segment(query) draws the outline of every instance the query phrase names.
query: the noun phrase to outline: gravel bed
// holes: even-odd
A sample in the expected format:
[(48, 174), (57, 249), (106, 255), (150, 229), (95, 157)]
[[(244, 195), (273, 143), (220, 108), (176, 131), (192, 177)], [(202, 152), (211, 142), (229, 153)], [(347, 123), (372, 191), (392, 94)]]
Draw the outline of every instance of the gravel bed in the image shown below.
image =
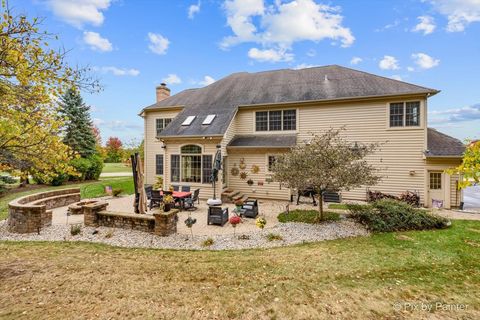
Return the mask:
[[(70, 225), (53, 225), (44, 229), (38, 234), (18, 234), (8, 232), (6, 220), (0, 221), (0, 240), (27, 241), (83, 241), (108, 244), (114, 246), (125, 247), (148, 248), (208, 250), (231, 250), (255, 248), (268, 248), (311, 242), (369, 235), (368, 231), (362, 226), (348, 219), (339, 221), (324, 223), (317, 225), (301, 223), (281, 223), (267, 230), (253, 232), (232, 234), (222, 234), (209, 236), (195, 235), (195, 225), (193, 229), (193, 240), (190, 236), (177, 234), (167, 237), (161, 237), (139, 231), (101, 227), (95, 228), (82, 226), (81, 234), (74, 236), (70, 235)], [(203, 241), (209, 238), (213, 239), (213, 245), (206, 247), (202, 246)], [(283, 239), (268, 241), (267, 234), (278, 235)], [(222, 228), (233, 228), (227, 224)]]

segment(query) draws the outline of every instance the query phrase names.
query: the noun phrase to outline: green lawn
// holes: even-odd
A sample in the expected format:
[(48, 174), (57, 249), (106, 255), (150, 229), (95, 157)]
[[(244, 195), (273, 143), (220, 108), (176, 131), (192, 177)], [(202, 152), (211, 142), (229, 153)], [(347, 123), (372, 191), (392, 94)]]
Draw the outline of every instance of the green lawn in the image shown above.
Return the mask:
[(0, 220), (5, 219), (8, 214), (8, 203), (16, 198), (35, 193), (59, 189), (80, 187), (81, 191), (81, 198), (93, 198), (103, 196), (105, 195), (105, 186), (110, 186), (113, 188), (120, 188), (124, 190), (124, 194), (134, 194), (133, 177), (113, 177), (111, 178), (105, 178), (98, 181), (92, 181), (76, 184), (71, 184), (57, 187), (47, 186), (43, 188), (39, 188), (22, 192), (11, 193), (0, 198)]
[(126, 164), (120, 163), (104, 163), (104, 167), (102, 171), (102, 173), (130, 173), (132, 172), (132, 168), (129, 166), (124, 165)]
[[(443, 230), (377, 234), (373, 236), (322, 242), (281, 248), (223, 252), (128, 249), (95, 244), (60, 242), (0, 242), (0, 318), (61, 319), (81, 318), (148, 319), (401, 319), (480, 319), (480, 221), (454, 221), (451, 228)], [(436, 304), (443, 305), (466, 304), (466, 310), (443, 310)], [(430, 312), (418, 310), (422, 303), (433, 308)]]
[[(317, 210), (307, 210), (298, 209), (288, 212), (290, 213), (283, 212), (278, 215), (278, 221), (283, 223), (290, 222), (300, 222), (312, 224), (317, 222), (318, 214), (319, 214)], [(340, 220), (339, 214), (334, 212), (324, 211), (323, 214), (323, 221), (335, 221)]]

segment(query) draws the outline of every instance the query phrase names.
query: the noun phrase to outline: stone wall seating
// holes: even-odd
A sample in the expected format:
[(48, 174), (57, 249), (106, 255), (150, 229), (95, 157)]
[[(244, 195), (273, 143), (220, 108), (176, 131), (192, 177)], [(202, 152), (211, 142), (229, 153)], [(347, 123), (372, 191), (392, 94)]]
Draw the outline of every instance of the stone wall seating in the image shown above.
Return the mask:
[(52, 222), (52, 213), (51, 209), (68, 205), (72, 203), (80, 201), (80, 188), (72, 188), (38, 193), (18, 198), (10, 202), (8, 206), (9, 215), (8, 218), (8, 228), (10, 232), (19, 233), (27, 233), (40, 232), (41, 229), (46, 226), (50, 226)]

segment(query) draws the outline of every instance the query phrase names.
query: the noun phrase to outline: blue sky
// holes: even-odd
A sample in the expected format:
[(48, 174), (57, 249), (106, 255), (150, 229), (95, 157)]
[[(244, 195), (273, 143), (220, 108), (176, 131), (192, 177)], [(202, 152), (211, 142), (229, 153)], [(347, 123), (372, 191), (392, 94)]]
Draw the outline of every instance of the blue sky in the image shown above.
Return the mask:
[(43, 17), (45, 29), (60, 36), (59, 45), (71, 50), (68, 59), (71, 64), (90, 65), (104, 86), (104, 90), (96, 95), (84, 94), (84, 99), (92, 108), (92, 117), (101, 130), (104, 141), (110, 136), (119, 136), (125, 143), (132, 139), (141, 140), (143, 133), (143, 121), (137, 115), (141, 108), (155, 102), (155, 86), (166, 81), (174, 94), (186, 88), (200, 87), (233, 73), (241, 71), (253, 72), (266, 70), (337, 64), (441, 90), (429, 103), (429, 125), (460, 139), (480, 137), (480, 0), (327, 1), (315, 0), (226, 0), (174, 1), (160, 0), (10, 0), (10, 6), (18, 13)]

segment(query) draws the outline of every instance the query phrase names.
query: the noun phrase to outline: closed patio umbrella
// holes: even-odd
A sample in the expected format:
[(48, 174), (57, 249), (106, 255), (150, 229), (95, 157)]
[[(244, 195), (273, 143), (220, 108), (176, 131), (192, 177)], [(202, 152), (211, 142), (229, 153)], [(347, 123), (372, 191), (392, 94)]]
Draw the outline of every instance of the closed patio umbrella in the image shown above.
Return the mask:
[(143, 168), (141, 160), (141, 158), (138, 153), (136, 155), (135, 153), (136, 160), (137, 184), (137, 193), (139, 194), (139, 198), (138, 207), (139, 213), (144, 214), (147, 212), (147, 201), (146, 194), (144, 186), (144, 177)]

